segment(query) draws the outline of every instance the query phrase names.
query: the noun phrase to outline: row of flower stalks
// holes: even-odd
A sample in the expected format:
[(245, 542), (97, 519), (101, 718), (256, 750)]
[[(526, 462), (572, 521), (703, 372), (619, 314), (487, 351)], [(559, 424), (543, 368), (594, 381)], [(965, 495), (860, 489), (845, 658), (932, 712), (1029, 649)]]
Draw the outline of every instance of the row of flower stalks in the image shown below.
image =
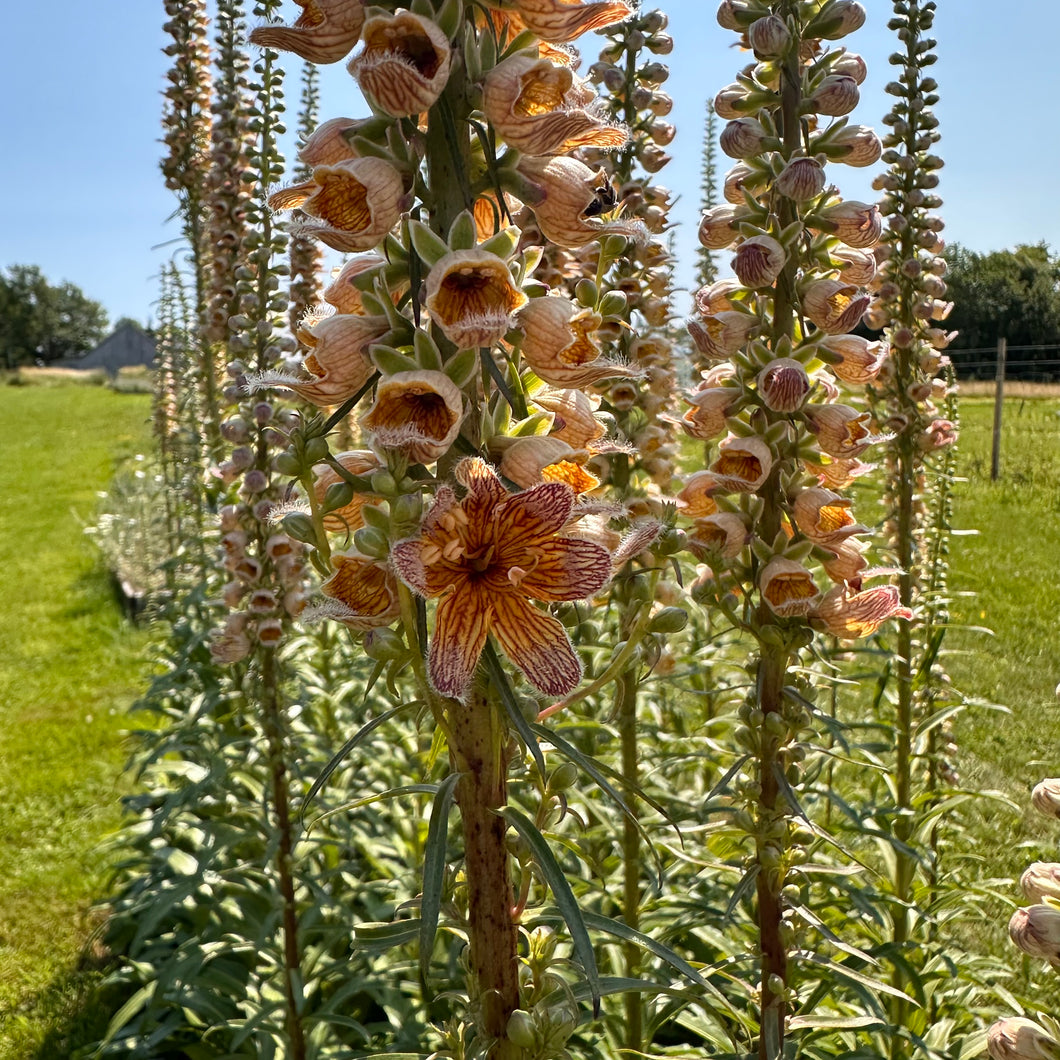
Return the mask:
[[(1009, 934), (1014, 944), (1030, 957), (1047, 961), (1055, 969), (1060, 970), (1060, 864), (1040, 862), (1030, 865), (1019, 880), (1025, 898), (1032, 904), (1017, 910), (1010, 919)], [(990, 1027), (987, 1036), (989, 1056), (994, 1060), (1058, 1060), (1060, 1056), (1060, 1021), (1043, 1015), (1034, 1020), (1024, 1017), (1001, 1018)], [(1042, 780), (1032, 791), (1032, 805), (1047, 817), (1060, 819), (1060, 778)]]
[[(893, 585), (865, 588), (865, 580), (884, 571), (870, 569), (862, 526), (841, 491), (869, 467), (859, 459), (885, 435), (855, 396), (881, 370), (889, 352), (853, 334), (868, 307), (883, 219), (877, 206), (842, 199), (825, 175), (828, 162), (864, 167), (880, 159), (881, 143), (872, 129), (849, 122), (867, 71), (862, 58), (844, 48), (829, 47), (863, 25), (866, 10), (850, 0), (821, 0), (817, 2), (724, 0), (717, 12), (720, 25), (735, 31), (752, 61), (715, 97), (715, 110), (726, 121), (720, 149), (737, 163), (725, 178), (726, 204), (705, 212), (699, 239), (710, 250), (734, 245), (734, 276), (700, 290), (689, 331), (708, 367), (683, 419), (688, 434), (717, 446), (709, 467), (690, 476), (678, 498), (692, 524), (687, 540), (704, 563), (693, 591), (697, 599), (721, 610), (756, 643), (752, 691), (743, 705), (737, 737), (748, 754), (733, 784), (753, 849), (747, 856), (747, 879), (753, 881), (761, 968), (758, 1055), (769, 1059), (782, 1055), (796, 986), (815, 974), (807, 961), (795, 967), (794, 953), (805, 946), (803, 931), (816, 920), (808, 908), (809, 881), (800, 844), (808, 837), (795, 812), (806, 749), (799, 738), (813, 731), (814, 689), (804, 658), (817, 629), (846, 640), (873, 634), (889, 617), (910, 617)], [(847, 402), (840, 401), (841, 385), (852, 388)]]
[[(592, 108), (593, 90), (573, 73), (566, 42), (630, 14), (625, 3), (518, 2), (477, 8), (457, 0), (414, 3), (411, 10), (364, 6), (356, 0), (328, 0), (291, 24), (256, 27), (250, 40), (321, 64), (345, 61), (375, 113), (367, 118), (331, 118), (308, 137), (299, 155), (311, 176), (269, 195), (272, 209), (302, 211), (292, 230), (354, 255), (297, 332), (306, 352), (300, 362), (268, 367), (249, 382), (254, 389), (289, 388), (318, 409), (287, 431), (287, 449), (272, 462), (276, 472), (299, 480), (302, 506), (281, 513), (284, 532), (304, 544), (323, 581), (316, 615), (346, 624), (382, 668), (411, 671), (448, 750), (452, 772), (439, 791), (440, 815), (454, 796), (462, 818), (470, 1022), (487, 1056), (516, 1058), (575, 1025), (531, 1004), (551, 980), (518, 960), (514, 876), (519, 874), (521, 906), (532, 878), (529, 844), (514, 863), (506, 830), (534, 834), (556, 799), (543, 770), (537, 770), (541, 802), (534, 822), (507, 804), (507, 776), (517, 748), (507, 734), (578, 688), (583, 667), (563, 624), (571, 608), (554, 614), (536, 605), (590, 599), (607, 585), (615, 568), (647, 546), (661, 529), (653, 519), (634, 526), (626, 507), (582, 499), (599, 482), (588, 465), (595, 455), (622, 448), (587, 388), (611, 378), (637, 378), (641, 372), (608, 349), (605, 326), (622, 318), (626, 299), (582, 286), (577, 301), (549, 290), (534, 274), (545, 248), (528, 242), (510, 219), (527, 206), (542, 238), (574, 251), (595, 244), (603, 262), (617, 257), (640, 225), (612, 216), (616, 200), (606, 175), (571, 156), (578, 147), (621, 148), (628, 134)], [(331, 432), (349, 414), (356, 414), (366, 448), (332, 453)], [(513, 664), (506, 671), (494, 646)]]

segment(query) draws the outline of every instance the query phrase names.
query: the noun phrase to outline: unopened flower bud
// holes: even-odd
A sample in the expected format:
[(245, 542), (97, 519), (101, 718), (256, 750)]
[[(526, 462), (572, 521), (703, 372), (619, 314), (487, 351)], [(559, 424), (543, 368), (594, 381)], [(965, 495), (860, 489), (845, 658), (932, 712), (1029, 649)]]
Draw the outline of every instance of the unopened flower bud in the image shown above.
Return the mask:
[(1032, 804), (1036, 810), (1047, 816), (1060, 818), (1060, 778), (1050, 778), (1040, 782), (1032, 791)]
[(777, 358), (764, 368), (757, 377), (757, 391), (764, 404), (773, 411), (784, 413), (794, 412), (801, 407), (811, 388), (809, 378), (802, 364), (790, 358)]
[(702, 217), (699, 228), (699, 241), (705, 248), (713, 250), (728, 248), (734, 242), (738, 235), (735, 225), (739, 215), (745, 211), (733, 205), (720, 205), (709, 208)]
[(729, 122), (722, 131), (719, 142), (723, 152), (730, 157), (740, 159), (750, 158), (761, 153), (768, 139), (765, 129), (755, 118), (742, 117)]
[(860, 96), (857, 84), (853, 77), (840, 74), (826, 76), (810, 97), (810, 102), (819, 114), (838, 117), (848, 114), (857, 106)]
[(786, 261), (786, 255), (779, 242), (767, 235), (759, 235), (747, 239), (739, 245), (732, 261), (732, 268), (743, 285), (750, 288), (760, 288), (772, 285), (783, 269)]
[(1021, 1017), (999, 1019), (987, 1030), (987, 1047), (990, 1060), (1058, 1060), (1060, 1056), (1060, 1043), (1031, 1020)]
[(823, 168), (815, 158), (795, 158), (788, 163), (776, 179), (774, 186), (779, 193), (790, 199), (800, 202), (814, 198), (821, 194), (825, 186), (825, 176)]
[(1060, 966), (1060, 909), (1048, 903), (1041, 903), (1019, 909), (1012, 915), (1009, 924), (1009, 935), (1015, 945), (1030, 956), (1046, 959), (1055, 966)]
[(791, 43), (791, 35), (784, 21), (776, 15), (768, 15), (755, 21), (748, 29), (748, 40), (756, 56), (760, 59), (774, 59), (783, 57), (787, 52)]

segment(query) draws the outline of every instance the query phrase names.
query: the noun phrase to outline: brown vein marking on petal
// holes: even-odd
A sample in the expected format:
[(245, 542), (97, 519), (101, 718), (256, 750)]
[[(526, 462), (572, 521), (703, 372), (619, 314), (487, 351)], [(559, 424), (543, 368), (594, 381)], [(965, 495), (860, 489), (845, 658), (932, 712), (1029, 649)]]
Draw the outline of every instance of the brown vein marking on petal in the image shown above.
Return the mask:
[(854, 523), (854, 518), (846, 506), (838, 504), (827, 504), (820, 507), (817, 514), (816, 528), (819, 533), (832, 533)]
[(551, 112), (563, 105), (565, 95), (572, 88), (573, 76), (568, 67), (555, 67), (541, 63), (529, 71), (520, 78), (520, 92), (512, 107), (512, 113), (519, 117), (530, 118)]
[(517, 9), (525, 25), (544, 41), (555, 43), (568, 42), (589, 31), (599, 29), (628, 17), (631, 11), (627, 4), (616, 0), (604, 0), (600, 2), (582, 3), (577, 0), (518, 0)]
[(488, 634), (493, 616), (493, 607), (485, 594), (466, 582), (443, 597), (437, 607), (434, 634), (431, 642), (429, 663), (430, 677), (435, 688), (443, 695), (459, 698), (463, 696), (472, 679)]
[(384, 53), (403, 60), (425, 78), (429, 80), (437, 73), (444, 57), (440, 55), (428, 33), (413, 16), (407, 15), (372, 20), (364, 35), (365, 55), (372, 53)]
[(279, 189), (269, 195), (267, 201), (271, 210), (286, 210), (300, 207), (317, 191), (318, 187), (314, 180), (310, 180)]
[(358, 616), (366, 620), (377, 620), (373, 624), (385, 624), (396, 616), (396, 588), (391, 574), (387, 569), (367, 558), (355, 553), (334, 553), (331, 558), (336, 570), (321, 587), (321, 593), (343, 603)]
[(773, 575), (764, 590), (764, 595), (771, 605), (778, 607), (795, 601), (810, 600), (818, 595), (818, 590), (809, 572), (782, 572)]
[(598, 543), (576, 538), (556, 538), (534, 550), (534, 565), (522, 578), (520, 587), (523, 594), (545, 601), (559, 601), (583, 599), (594, 594), (610, 580), (612, 567), (610, 553)]
[(367, 187), (350, 173), (334, 168), (323, 173), (317, 178), (320, 182), (320, 189), (305, 205), (306, 212), (313, 214), (334, 227), (345, 231), (356, 232), (368, 227), (372, 219), (367, 200)]
[(560, 351), (559, 358), (566, 365), (578, 366), (586, 364), (600, 357), (601, 351), (590, 335), (599, 328), (601, 320), (599, 315), (589, 311), (576, 313), (571, 319), (568, 326), (573, 336), (572, 342)]
[(582, 494), (597, 487), (600, 483), (598, 479), (576, 463), (564, 460), (544, 467), (541, 472), (542, 479), (547, 482), (558, 482), (565, 483), (577, 494)]
[(496, 539), (505, 556), (512, 556), (510, 565), (519, 561), (512, 553), (522, 548), (539, 544), (562, 530), (570, 516), (575, 497), (573, 490), (563, 482), (548, 482), (511, 496), (496, 511)]
[(564, 628), (555, 618), (536, 608), (521, 596), (510, 592), (497, 594), (493, 619), (493, 632), (506, 655), (524, 674), (533, 686), (547, 695), (562, 696), (573, 690), (581, 680), (582, 668)]
[(749, 453), (738, 451), (722, 451), (711, 469), (716, 476), (736, 479), (747, 482), (755, 482), (761, 476), (762, 468), (760, 461)]
[(500, 314), (508, 316), (522, 301), (506, 268), (499, 262), (499, 267), (491, 265), (460, 265), (448, 272), (442, 280), (431, 307), (443, 324), (452, 325), (470, 317), (485, 317)]

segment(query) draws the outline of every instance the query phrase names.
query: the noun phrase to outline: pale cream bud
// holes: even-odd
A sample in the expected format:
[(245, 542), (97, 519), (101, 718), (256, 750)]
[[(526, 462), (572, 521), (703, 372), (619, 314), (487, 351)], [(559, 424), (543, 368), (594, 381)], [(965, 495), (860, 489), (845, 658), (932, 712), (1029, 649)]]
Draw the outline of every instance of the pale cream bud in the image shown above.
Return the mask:
[(774, 186), (779, 193), (790, 199), (800, 202), (814, 198), (821, 194), (825, 186), (825, 175), (822, 165), (814, 158), (795, 158), (790, 161), (776, 179)]
[(738, 246), (731, 263), (734, 271), (742, 284), (750, 288), (760, 288), (772, 285), (783, 269), (786, 262), (786, 254), (778, 241), (767, 235), (758, 235), (745, 240)]
[(754, 21), (748, 29), (748, 40), (757, 58), (764, 60), (782, 58), (791, 46), (791, 35), (783, 19), (775, 15), (769, 15)]
[(855, 78), (840, 74), (827, 75), (810, 97), (810, 101), (817, 113), (828, 116), (839, 117), (849, 113), (858, 105), (860, 94)]

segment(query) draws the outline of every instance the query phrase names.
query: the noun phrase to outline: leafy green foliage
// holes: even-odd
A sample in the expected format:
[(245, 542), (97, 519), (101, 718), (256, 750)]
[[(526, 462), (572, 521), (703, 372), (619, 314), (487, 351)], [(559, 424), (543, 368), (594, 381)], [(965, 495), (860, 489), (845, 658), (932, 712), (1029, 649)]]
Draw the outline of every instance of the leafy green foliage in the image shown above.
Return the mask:
[(11, 265), (0, 276), (0, 355), (3, 367), (9, 369), (38, 360), (46, 362), (77, 355), (95, 346), (107, 332), (107, 314), (102, 305), (90, 299), (76, 286), (68, 282), (52, 286), (36, 266)]

